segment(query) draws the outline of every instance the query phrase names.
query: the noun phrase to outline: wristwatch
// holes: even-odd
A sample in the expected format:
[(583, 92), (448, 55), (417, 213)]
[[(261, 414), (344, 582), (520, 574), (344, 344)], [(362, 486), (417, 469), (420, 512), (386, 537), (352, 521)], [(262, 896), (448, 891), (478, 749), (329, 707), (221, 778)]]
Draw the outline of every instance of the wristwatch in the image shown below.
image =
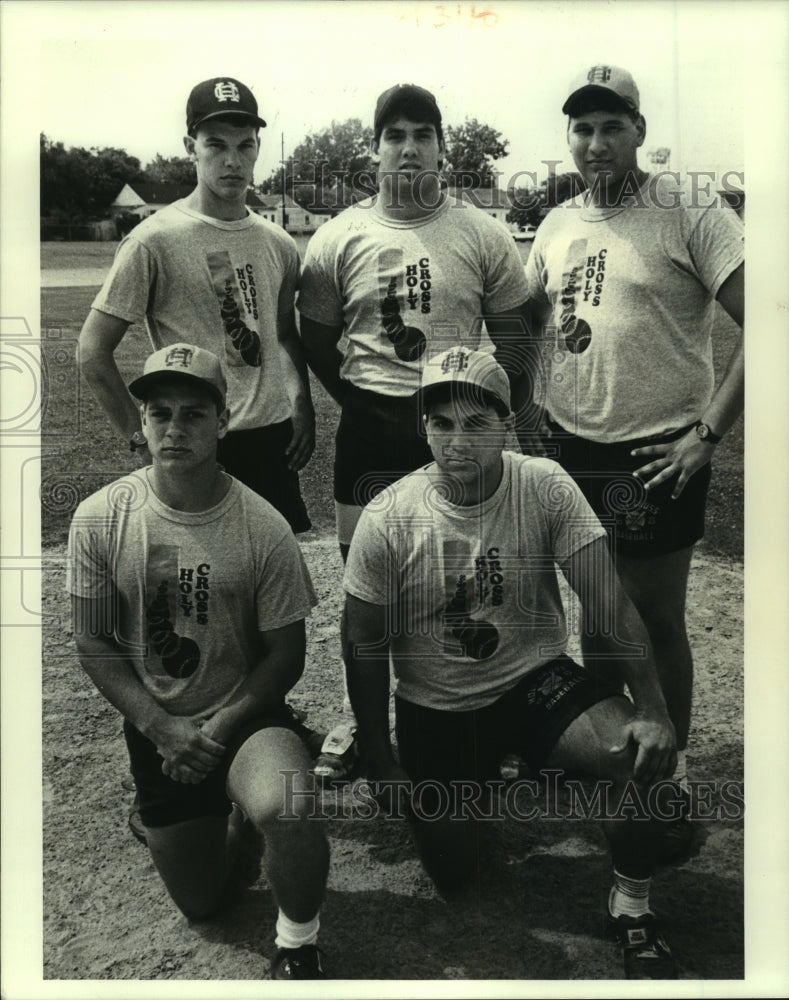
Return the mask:
[(707, 424), (699, 420), (695, 425), (695, 429), (698, 437), (701, 440), (714, 445), (718, 444), (722, 439), (722, 437), (714, 433)]
[(135, 451), (147, 447), (147, 441), (142, 431), (135, 431), (132, 435), (129, 442), (130, 447), (130, 451), (134, 452)]

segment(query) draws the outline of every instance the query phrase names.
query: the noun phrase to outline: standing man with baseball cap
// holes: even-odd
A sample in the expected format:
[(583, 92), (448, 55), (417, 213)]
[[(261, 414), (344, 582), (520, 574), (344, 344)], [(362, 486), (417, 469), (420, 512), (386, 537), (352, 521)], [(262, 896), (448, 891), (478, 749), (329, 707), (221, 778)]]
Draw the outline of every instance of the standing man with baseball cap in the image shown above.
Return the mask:
[[(349, 692), (358, 723), (369, 776), (381, 803), (409, 814), (421, 861), (441, 892), (451, 897), (485, 870), (476, 842), (479, 818), (503, 815), (489, 807), (503, 756), (515, 749), (535, 771), (548, 767), (612, 783), (603, 826), (614, 858), (614, 883), (610, 895), (610, 927), (629, 938), (624, 957), (627, 978), (676, 978), (675, 962), (648, 906), (659, 821), (615, 807), (629, 786), (648, 799), (651, 785), (671, 774), (676, 760), (674, 735), (642, 623), (615, 577), (602, 527), (576, 484), (554, 461), (503, 451), (512, 422), (508, 377), (491, 355), (455, 346), (426, 362), (417, 401), (434, 461), (384, 490), (364, 510), (351, 543), (345, 574), (346, 601), (343, 640)], [(556, 573), (558, 566), (580, 599), (588, 625), (610, 657), (622, 657), (622, 639), (631, 644), (621, 664), (632, 701), (610, 684), (603, 663), (581, 668), (566, 655), (568, 628)], [(394, 668), (398, 764), (391, 748), (388, 714), (390, 661)], [(609, 628), (616, 610), (617, 636)]]
[(149, 456), (137, 409), (120, 376), (114, 355), (130, 323), (145, 323), (154, 350), (186, 339), (217, 354), (226, 369), (228, 381), (229, 428), (219, 445), (219, 459), (228, 471), (270, 501), (286, 518), (295, 532), (307, 531), (311, 524), (299, 490), (298, 471), (309, 459), (314, 446), (314, 418), (307, 371), (295, 323), (294, 304), (300, 263), (294, 240), (281, 229), (247, 210), (246, 200), (259, 150), (258, 130), (266, 126), (250, 88), (230, 77), (218, 77), (196, 84), (187, 101), (185, 148), (196, 169), (195, 191), (139, 224), (119, 245), (114, 265), (95, 301), (80, 335), (78, 357), (81, 371), (120, 434), (146, 461)]
[(453, 344), (498, 353), (515, 375), (525, 340), (522, 308), (527, 290), (514, 239), (500, 223), (464, 201), (450, 197), (439, 177), (445, 154), (441, 113), (433, 93), (415, 84), (398, 84), (381, 93), (375, 106), (372, 152), (378, 175), (378, 193), (347, 210), (316, 232), (307, 249), (298, 301), (302, 336), (308, 363), (342, 410), (336, 438), (334, 485), (338, 538), (344, 559), (362, 508), (380, 489), (431, 459), (421, 432), (421, 416), (413, 401), (423, 365), (430, 357)]
[[(572, 83), (562, 109), (567, 116), (570, 153), (589, 190), (553, 210), (539, 228), (526, 269), (531, 298), (545, 318), (544, 350), (547, 423), (546, 450), (574, 477), (609, 533), (612, 553), (624, 587), (646, 624), (680, 751), (675, 779), (687, 790), (686, 751), (690, 726), (693, 664), (685, 623), (686, 590), (693, 546), (703, 535), (706, 498), (716, 446), (742, 412), (744, 395), (743, 341), (741, 337), (721, 383), (715, 388), (710, 339), (718, 304), (742, 328), (744, 306), (743, 227), (737, 215), (714, 194), (680, 188), (676, 174), (650, 175), (638, 166), (637, 153), (647, 135), (637, 87), (629, 71), (609, 64), (586, 68)], [(663, 846), (665, 861), (685, 855), (693, 842), (693, 827), (685, 816), (671, 827)], [(584, 638), (585, 660), (601, 655), (597, 638)]]
[[(75, 512), (69, 537), (68, 588), (72, 596), (74, 635), (80, 662), (101, 693), (124, 716), (124, 730), (148, 848), (170, 896), (184, 914), (195, 921), (212, 916), (224, 900), (245, 816), (264, 837), (267, 876), (279, 909), (273, 979), (324, 978), (315, 944), (328, 866), (328, 846), (319, 825), (308, 820), (298, 792), (310, 788), (309, 756), (296, 731), (284, 697), (304, 671), (306, 618), (317, 601), (300, 549), (285, 519), (269, 503), (221, 469), (216, 460), (217, 444), (227, 434), (226, 380), (218, 358), (197, 344), (177, 343), (153, 353), (129, 389), (141, 402), (139, 419), (152, 462), (85, 499)], [(283, 772), (293, 778), (290, 793)]]

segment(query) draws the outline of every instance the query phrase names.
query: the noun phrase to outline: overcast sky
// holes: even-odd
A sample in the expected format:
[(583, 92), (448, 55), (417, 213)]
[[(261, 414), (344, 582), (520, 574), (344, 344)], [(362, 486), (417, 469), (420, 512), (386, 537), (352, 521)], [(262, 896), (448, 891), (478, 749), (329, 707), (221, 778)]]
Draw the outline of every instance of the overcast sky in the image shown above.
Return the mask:
[(284, 133), (286, 156), (308, 132), (353, 116), (370, 125), (376, 95), (395, 82), (417, 82), (435, 92), (447, 123), (458, 124), (470, 116), (492, 124), (509, 140), (510, 155), (500, 164), (503, 171), (532, 170), (544, 176), (543, 160), (565, 157), (564, 121), (560, 111), (572, 75), (595, 62), (611, 62), (629, 67), (637, 79), (648, 124), (646, 150), (667, 145), (672, 151), (671, 168), (738, 170), (743, 168), (743, 3), (525, 3), (261, 2), (129, 2), (112, 3), (45, 3), (47, 24), (40, 45), (40, 130), (66, 145), (122, 147), (146, 164), (157, 154), (181, 156), (185, 99), (198, 80), (227, 73), (251, 86), (268, 125), (256, 178), (260, 182), (280, 160), (280, 140)]

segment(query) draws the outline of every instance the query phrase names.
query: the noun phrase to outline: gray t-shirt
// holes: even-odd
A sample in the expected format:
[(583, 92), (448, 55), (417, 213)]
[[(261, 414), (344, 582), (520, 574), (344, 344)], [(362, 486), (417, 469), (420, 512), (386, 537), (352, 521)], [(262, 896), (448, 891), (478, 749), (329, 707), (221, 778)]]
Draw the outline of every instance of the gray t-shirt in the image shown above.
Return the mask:
[(116, 594), (117, 636), (121, 654), (130, 661), (144, 687), (169, 714), (199, 718), (209, 716), (227, 702), (257, 661), (258, 633), (287, 626), (308, 616), (317, 601), (301, 551), (285, 519), (265, 500), (234, 479), (224, 500), (209, 510), (195, 513), (174, 510), (158, 500), (149, 481), (150, 466), (116, 481), (81, 502), (74, 515), (69, 536), (67, 590), (75, 596), (96, 599)]
[(344, 579), (345, 591), (368, 603), (393, 606), (394, 612), (390, 650), (400, 698), (440, 710), (464, 710), (484, 707), (516, 684), (523, 675), (565, 651), (568, 633), (556, 567), (606, 532), (574, 482), (554, 461), (504, 453), (502, 481), (493, 496), (477, 506), (461, 507), (449, 503), (431, 481), (432, 464), (410, 474), (378, 495), (364, 510), (351, 543)]
[(277, 318), (293, 310), (299, 271), (299, 259), (294, 240), (279, 227), (251, 213), (239, 221), (223, 221), (204, 216), (178, 201), (138, 225), (119, 245), (113, 266), (92, 307), (131, 323), (145, 323), (154, 351), (173, 343), (187, 341), (214, 352), (223, 363), (227, 377), (230, 430), (253, 429), (285, 421), (292, 413), (284, 382), (282, 352), (277, 335)]
[(525, 301), (527, 290), (521, 262), (512, 236), (501, 223), (466, 202), (447, 198), (432, 214), (416, 220), (396, 221), (382, 215), (371, 198), (357, 204), (317, 230), (306, 251), (297, 308), (303, 316), (328, 326), (344, 327), (338, 347), (343, 356), (340, 375), (358, 387), (390, 396), (412, 395), (419, 387), (422, 366), (428, 358), (456, 344), (492, 352), (493, 348), (480, 317), (513, 309)]
[(688, 189), (680, 189), (669, 175), (648, 177), (629, 205), (603, 209), (587, 205), (584, 194), (555, 208), (540, 226), (526, 268), (530, 297), (549, 304), (551, 313), (544, 346), (546, 407), (551, 417), (572, 433), (605, 443), (667, 433), (693, 423), (705, 409), (714, 389), (711, 336), (716, 306), (714, 299), (724, 281), (743, 261), (743, 225), (735, 213), (717, 199), (697, 197), (693, 206)]

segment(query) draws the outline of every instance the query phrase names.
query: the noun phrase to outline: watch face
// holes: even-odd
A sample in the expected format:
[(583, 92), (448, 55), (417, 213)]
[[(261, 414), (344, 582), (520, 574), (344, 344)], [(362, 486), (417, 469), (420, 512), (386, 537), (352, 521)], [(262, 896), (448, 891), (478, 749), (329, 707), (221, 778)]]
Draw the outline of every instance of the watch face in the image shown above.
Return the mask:
[(706, 439), (710, 432), (708, 426), (702, 423), (696, 427), (698, 436), (702, 439)]

